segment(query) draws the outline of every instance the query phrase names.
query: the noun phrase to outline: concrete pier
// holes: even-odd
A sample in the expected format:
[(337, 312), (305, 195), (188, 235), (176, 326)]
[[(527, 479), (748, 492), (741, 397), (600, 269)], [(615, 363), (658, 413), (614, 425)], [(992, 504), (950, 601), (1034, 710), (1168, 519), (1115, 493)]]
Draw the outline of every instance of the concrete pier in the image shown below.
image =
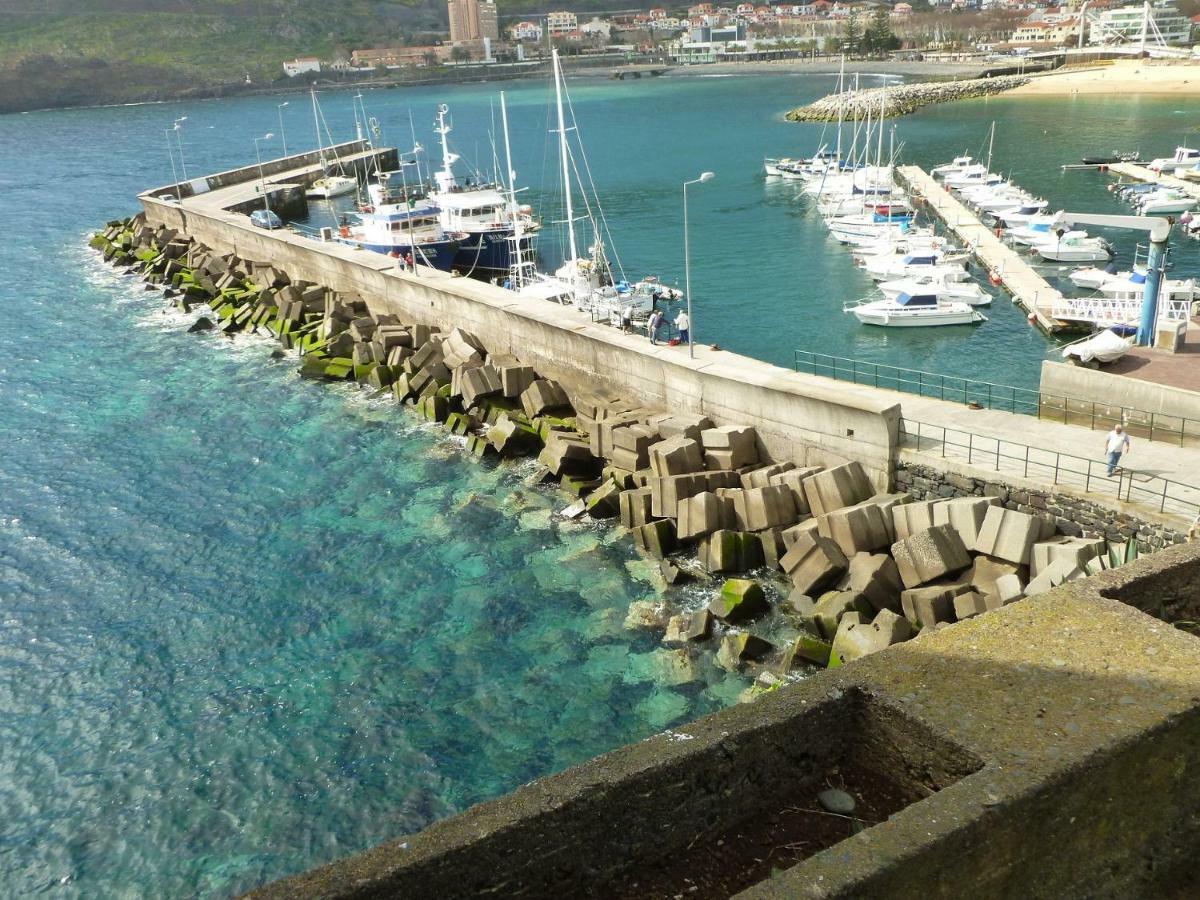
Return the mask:
[(899, 166), (896, 170), (900, 178), (916, 196), (924, 200), (964, 244), (989, 270), (1000, 278), (1005, 288), (1025, 311), (1034, 315), (1037, 325), (1049, 334), (1063, 329), (1063, 324), (1052, 317), (1051, 311), (1056, 303), (1061, 303), (1064, 296), (1039, 275), (1024, 257), (997, 237), (993, 229), (985, 225), (964, 205), (930, 175), (917, 166)]
[(1107, 170), (1111, 173), (1138, 181), (1145, 182), (1156, 182), (1165, 186), (1179, 190), (1195, 198), (1200, 199), (1200, 183), (1180, 178), (1172, 174), (1157, 173), (1144, 166), (1133, 163), (1116, 163), (1108, 166)]

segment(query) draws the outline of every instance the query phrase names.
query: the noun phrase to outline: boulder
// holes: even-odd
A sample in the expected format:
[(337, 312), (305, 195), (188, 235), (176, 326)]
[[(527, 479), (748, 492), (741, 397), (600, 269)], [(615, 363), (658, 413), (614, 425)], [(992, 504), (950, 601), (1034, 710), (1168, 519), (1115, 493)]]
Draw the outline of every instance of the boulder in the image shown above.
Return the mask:
[(212, 320), (205, 316), (201, 316), (193, 322), (191, 326), (187, 329), (188, 333), (195, 333), (212, 330), (214, 326)]
[(946, 524), (929, 528), (896, 542), (891, 549), (905, 587), (912, 588), (949, 574), (963, 570), (971, 564), (971, 558), (958, 533)]
[(708, 609), (716, 617), (730, 624), (736, 624), (750, 620), (764, 614), (769, 611), (770, 606), (760, 585), (755, 581), (747, 579), (728, 579), (724, 583), (719, 594), (710, 602)]

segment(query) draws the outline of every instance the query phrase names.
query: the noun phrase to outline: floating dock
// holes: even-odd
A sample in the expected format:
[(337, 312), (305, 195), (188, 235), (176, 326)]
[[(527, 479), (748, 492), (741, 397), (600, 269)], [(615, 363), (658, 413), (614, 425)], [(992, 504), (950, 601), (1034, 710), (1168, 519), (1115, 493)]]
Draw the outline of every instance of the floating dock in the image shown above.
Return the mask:
[(1026, 259), (999, 238), (991, 227), (986, 226), (964, 205), (930, 175), (917, 166), (897, 166), (898, 175), (916, 197), (924, 200), (966, 247), (990, 272), (995, 274), (1012, 297), (1027, 313), (1032, 314), (1037, 325), (1049, 334), (1063, 329), (1065, 324), (1051, 316), (1054, 306), (1063, 302), (1064, 296), (1037, 273)]
[(1132, 163), (1115, 163), (1107, 167), (1108, 172), (1131, 179), (1144, 182), (1156, 182), (1165, 186), (1179, 190), (1195, 198), (1200, 199), (1200, 183), (1180, 178), (1170, 174), (1158, 173), (1144, 166)]

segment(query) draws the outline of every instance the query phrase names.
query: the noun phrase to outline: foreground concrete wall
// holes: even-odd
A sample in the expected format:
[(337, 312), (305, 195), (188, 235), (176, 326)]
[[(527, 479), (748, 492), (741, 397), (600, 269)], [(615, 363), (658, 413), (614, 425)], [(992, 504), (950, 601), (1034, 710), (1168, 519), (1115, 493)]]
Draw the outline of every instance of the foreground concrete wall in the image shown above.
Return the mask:
[(1160, 415), (1193, 419), (1200, 427), (1200, 393), (1126, 377), (1119, 375), (1045, 360), (1042, 364), (1040, 389), (1044, 393), (1091, 401), (1108, 405), (1121, 406)]
[(183, 208), (142, 196), (149, 223), (174, 226), (214, 249), (273, 264), (296, 277), (362, 296), (374, 311), (393, 312), (406, 321), (467, 329), (481, 337), (490, 352), (508, 352), (574, 391), (605, 386), (653, 407), (706, 414), (716, 422), (753, 425), (768, 450), (776, 459), (830, 465), (858, 459), (880, 491), (890, 488), (891, 461), (898, 435), (899, 405), (874, 397), (868, 389), (828, 382), (734, 354), (697, 347), (696, 359), (690, 359), (685, 348), (652, 347), (646, 339), (594, 323), (579, 311), (542, 301), (525, 300), (494, 286), (423, 269), (420, 277), (398, 271), (389, 257), (336, 244), (321, 244), (287, 232), (269, 232), (254, 228), (242, 217)]
[(799, 802), (829, 765), (871, 761), (899, 784), (925, 789), (900, 812), (744, 890), (741, 897), (1093, 897), (1188, 896), (1196, 878), (1192, 862), (1200, 832), (1200, 641), (1109, 596), (1136, 599), (1165, 586), (1192, 604), (1200, 603), (1200, 546), (1185, 545), (904, 643), (610, 754), (433, 825), (423, 832), (254, 892), (258, 897), (611, 896), (627, 871), (652, 871), (662, 860), (701, 859), (730, 827)]

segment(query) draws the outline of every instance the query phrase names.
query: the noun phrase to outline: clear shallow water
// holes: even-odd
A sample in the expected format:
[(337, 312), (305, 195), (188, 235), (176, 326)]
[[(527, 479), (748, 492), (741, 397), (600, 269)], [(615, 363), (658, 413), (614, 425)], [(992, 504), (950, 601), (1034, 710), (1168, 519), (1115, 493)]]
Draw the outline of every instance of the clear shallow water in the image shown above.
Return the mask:
[[(555, 523), (560, 496), (523, 487), (519, 468), (482, 466), (462, 458), (454, 442), (358, 392), (297, 381), (291, 361), (271, 361), (266, 341), (186, 335), (153, 294), (102, 267), (82, 245), (91, 227), (132, 211), (135, 192), (170, 179), (163, 130), (183, 113), (189, 172), (217, 171), (252, 159), (254, 136), (276, 128), (274, 98), (0, 116), (0, 201), (12, 225), (0, 252), (0, 894), (48, 891), (62, 896), (225, 895), (399, 835), (539, 776), (731, 703), (745, 684), (702, 661), (695, 681), (680, 685), (651, 638), (620, 627), (630, 601), (657, 596), (653, 576), (618, 531)], [(830, 78), (776, 76), (573, 83), (577, 111), (621, 255), (630, 274), (682, 279), (678, 182), (710, 168), (719, 176), (692, 194), (694, 280), (700, 336), (786, 365), (797, 347), (1029, 384), (1048, 344), (1006, 303), (995, 304), (991, 323), (974, 330), (898, 336), (857, 327), (838, 310), (867, 286), (809, 213), (759, 177), (762, 155), (811, 151), (820, 127), (784, 124), (779, 111), (829, 89)], [(1147, 155), (1165, 152), (1181, 138), (1180, 101), (1098, 100), (998, 101), (934, 108), (899, 123), (911, 159), (927, 165), (981, 144), (993, 115), (999, 120), (996, 153), (1027, 186), (1082, 208), (1122, 211), (1094, 174), (1062, 175), (1056, 167), (1085, 153), (1142, 143)], [(407, 146), (409, 106), (426, 145), (436, 102), (450, 102), (463, 155), (487, 146), (490, 87), (368, 93), (367, 110), (384, 122), (385, 136)], [(509, 85), (518, 170), (535, 189), (554, 180), (544, 87)], [(325, 114), (349, 131), (349, 94), (325, 97)], [(288, 146), (301, 147), (307, 123), (295, 102)], [(672, 597), (680, 606), (700, 603), (705, 591), (695, 586)], [(1194, 268), (1194, 246), (1182, 247), (1177, 269)]]

